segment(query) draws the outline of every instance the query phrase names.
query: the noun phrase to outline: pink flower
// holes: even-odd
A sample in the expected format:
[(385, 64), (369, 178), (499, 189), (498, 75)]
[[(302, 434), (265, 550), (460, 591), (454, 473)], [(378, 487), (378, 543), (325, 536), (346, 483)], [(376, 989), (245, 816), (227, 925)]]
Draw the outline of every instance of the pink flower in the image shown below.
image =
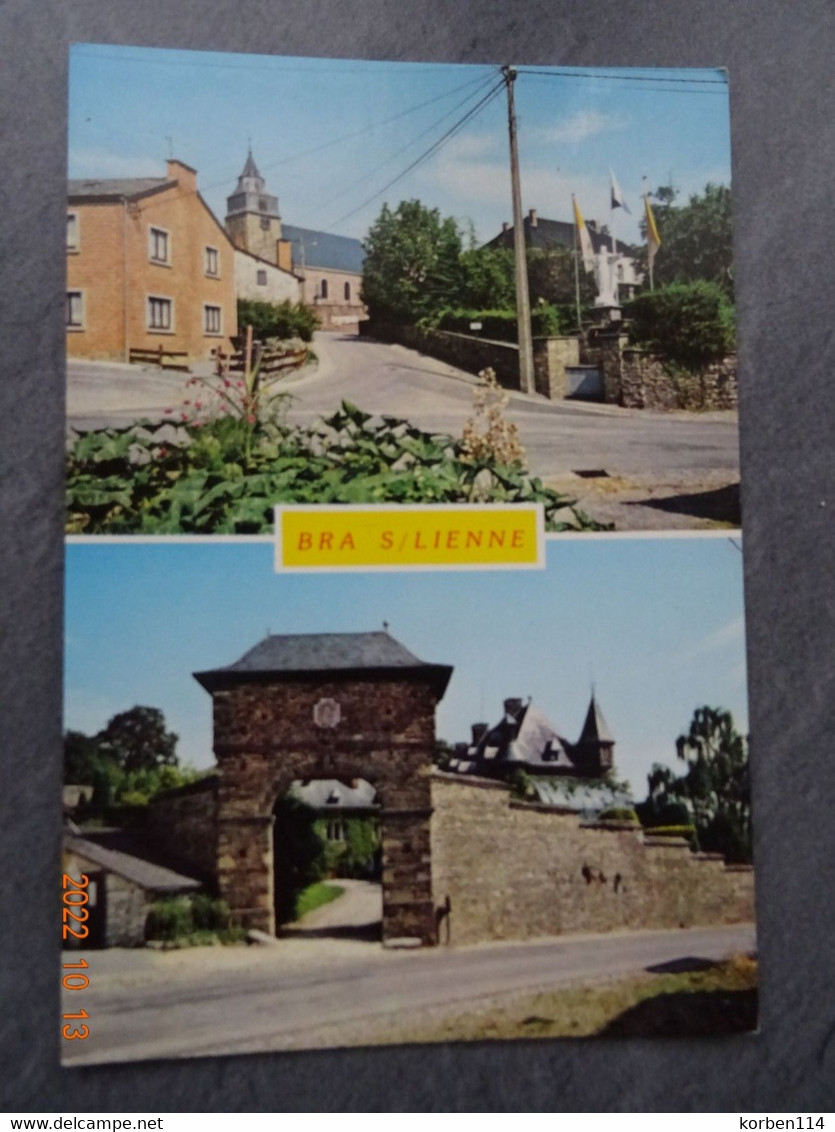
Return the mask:
[(173, 411), (174, 410), (170, 408), (166, 408), (164, 411), (164, 414), (171, 414)]
[(202, 407), (202, 403), (199, 401), (195, 401), (195, 402), (194, 406), (196, 410), (200, 410)]
[(254, 415), (252, 414), (248, 414), (247, 419), (248, 423), (253, 424), (254, 424), (256, 419)]
[(181, 414), (181, 418), (184, 422), (188, 420), (188, 414), (184, 412), (182, 413)]

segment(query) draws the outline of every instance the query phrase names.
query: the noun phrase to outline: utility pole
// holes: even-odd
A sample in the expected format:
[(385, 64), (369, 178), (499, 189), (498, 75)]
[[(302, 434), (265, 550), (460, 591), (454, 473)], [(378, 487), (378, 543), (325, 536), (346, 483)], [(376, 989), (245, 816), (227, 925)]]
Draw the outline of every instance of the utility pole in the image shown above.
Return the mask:
[(515, 68), (506, 65), (502, 70), (507, 90), (514, 239), (516, 296), (519, 354), (520, 385), (522, 392), (530, 393), (534, 392), (534, 374), (530, 306), (527, 270), (525, 235), (523, 225), (513, 84), (517, 75)]

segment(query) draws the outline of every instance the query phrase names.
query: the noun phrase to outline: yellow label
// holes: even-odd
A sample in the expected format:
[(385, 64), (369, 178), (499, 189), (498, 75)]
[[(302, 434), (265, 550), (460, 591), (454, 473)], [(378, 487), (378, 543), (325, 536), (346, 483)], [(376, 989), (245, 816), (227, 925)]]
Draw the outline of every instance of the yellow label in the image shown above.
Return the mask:
[(275, 507), (276, 569), (282, 571), (361, 569), (422, 569), (535, 568), (544, 566), (544, 517), (540, 504), (517, 504), (509, 505), (404, 505), (398, 506), (348, 505), (331, 507), (291, 505)]

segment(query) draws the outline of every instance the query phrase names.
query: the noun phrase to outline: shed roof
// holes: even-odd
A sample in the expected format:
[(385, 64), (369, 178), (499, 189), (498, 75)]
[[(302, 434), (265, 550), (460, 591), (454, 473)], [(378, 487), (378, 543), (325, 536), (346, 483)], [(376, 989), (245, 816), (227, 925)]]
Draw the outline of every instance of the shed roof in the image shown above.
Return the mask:
[(269, 635), (231, 665), (216, 669), (194, 673), (195, 679), (210, 692), (235, 685), (265, 678), (327, 672), (331, 673), (379, 675), (406, 674), (422, 677), (435, 685), (439, 695), (443, 694), (452, 673), (452, 667), (428, 663), (419, 659), (385, 631), (361, 633), (341, 633)]
[(125, 852), (105, 847), (85, 838), (69, 833), (64, 833), (64, 848), (111, 872), (123, 877), (142, 888), (153, 892), (173, 894), (199, 890), (202, 886), (199, 881)]

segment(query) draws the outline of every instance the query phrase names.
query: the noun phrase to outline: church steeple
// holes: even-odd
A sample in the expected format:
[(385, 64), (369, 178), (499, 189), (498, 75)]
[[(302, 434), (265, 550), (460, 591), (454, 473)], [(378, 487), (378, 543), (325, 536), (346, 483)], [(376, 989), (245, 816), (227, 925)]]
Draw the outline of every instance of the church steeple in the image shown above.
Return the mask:
[(231, 240), (239, 247), (275, 264), (277, 256), (276, 246), (281, 237), (281, 222), (278, 198), (267, 191), (266, 182), (257, 167), (250, 145), (242, 172), (239, 176), (235, 191), (227, 199), (226, 228)]

